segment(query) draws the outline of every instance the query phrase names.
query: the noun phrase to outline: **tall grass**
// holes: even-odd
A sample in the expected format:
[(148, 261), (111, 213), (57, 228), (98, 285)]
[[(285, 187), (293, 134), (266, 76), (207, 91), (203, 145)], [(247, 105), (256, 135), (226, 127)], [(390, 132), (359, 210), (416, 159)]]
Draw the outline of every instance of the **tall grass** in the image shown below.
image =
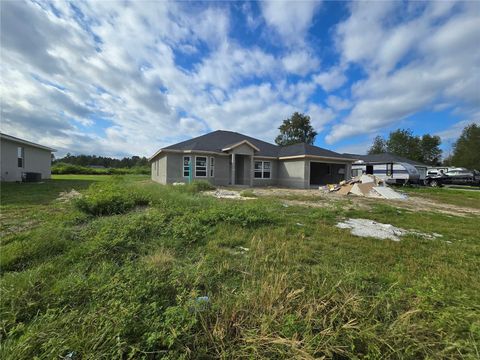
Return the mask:
[[(207, 197), (187, 186), (166, 186), (115, 179), (93, 185), (83, 193), (82, 201), (63, 205), (63, 211), (52, 216), (49, 222), (30, 232), (9, 235), (1, 249), (1, 359), (61, 358), (72, 352), (77, 359), (114, 359), (249, 358), (260, 359), (301, 358), (367, 359), (474, 358), (478, 355), (480, 320), (479, 248), (477, 218), (455, 218), (456, 229), (448, 216), (399, 212), (389, 207), (376, 207), (369, 213), (338, 208), (283, 207), (279, 201), (259, 198), (253, 201), (228, 201)], [(408, 238), (399, 243), (357, 238), (333, 226), (337, 219), (346, 216), (363, 216), (382, 221), (392, 215), (394, 224), (410, 228), (427, 227), (443, 234), (443, 241)]]

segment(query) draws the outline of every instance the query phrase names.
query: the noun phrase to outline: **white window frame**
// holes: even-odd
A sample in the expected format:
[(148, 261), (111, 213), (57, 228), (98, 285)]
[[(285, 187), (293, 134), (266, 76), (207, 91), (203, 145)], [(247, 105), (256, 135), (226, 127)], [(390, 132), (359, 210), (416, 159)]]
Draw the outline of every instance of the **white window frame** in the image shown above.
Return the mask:
[(209, 175), (210, 177), (214, 177), (215, 175), (215, 159), (214, 157), (210, 157), (209, 168)]
[[(17, 147), (17, 166), (19, 168), (25, 168), (25, 151), (24, 147)], [(19, 161), (21, 158), (21, 166), (18, 166), (19, 165)]]
[[(195, 156), (195, 171), (194, 173), (196, 178), (206, 178), (208, 174), (208, 157), (206, 156)], [(197, 159), (199, 158), (204, 158), (205, 160), (205, 166), (197, 166)], [(205, 173), (205, 175), (197, 175), (197, 171), (204, 171)], [(205, 170), (200, 170), (203, 168)]]
[[(271, 179), (272, 173), (272, 163), (271, 161), (255, 160), (254, 163), (254, 179)], [(259, 170), (255, 169), (255, 163), (261, 163), (261, 169)], [(260, 173), (261, 175), (261, 177), (255, 177), (255, 173)], [(265, 164), (268, 163), (269, 163), (269, 169), (265, 169)], [(267, 178), (265, 175), (266, 172), (270, 174), (269, 175)]]
[[(182, 157), (182, 177), (185, 178), (190, 178), (190, 167), (192, 156), (188, 155), (186, 155)], [(188, 165), (185, 165), (185, 159), (188, 158)], [(185, 175), (186, 171), (188, 174), (189, 175)]]

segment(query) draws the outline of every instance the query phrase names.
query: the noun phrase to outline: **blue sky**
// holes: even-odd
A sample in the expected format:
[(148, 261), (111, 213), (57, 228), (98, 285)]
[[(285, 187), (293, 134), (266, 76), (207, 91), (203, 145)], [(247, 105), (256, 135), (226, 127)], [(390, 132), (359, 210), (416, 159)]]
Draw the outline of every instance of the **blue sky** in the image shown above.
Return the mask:
[(480, 2), (403, 2), (398, 1), (354, 2), (267, 1), (263, 2), (150, 2), (78, 1), (73, 2), (5, 1), (1, 3), (1, 66), (2, 112), (1, 131), (55, 147), (60, 157), (67, 152), (114, 156), (151, 155), (160, 147), (217, 129), (237, 131), (272, 142), (282, 121), (296, 111), (309, 114), (318, 133), (316, 145), (342, 152), (365, 152), (376, 135), (386, 135), (396, 128), (410, 128), (417, 134), (429, 133), (441, 136), (446, 153), (465, 125), (480, 122)]

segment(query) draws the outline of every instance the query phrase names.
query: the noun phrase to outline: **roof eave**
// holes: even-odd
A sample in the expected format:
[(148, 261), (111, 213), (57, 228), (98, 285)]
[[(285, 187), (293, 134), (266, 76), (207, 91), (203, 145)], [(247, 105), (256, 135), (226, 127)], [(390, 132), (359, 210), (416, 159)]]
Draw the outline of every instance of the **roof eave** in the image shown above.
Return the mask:
[(323, 156), (315, 155), (311, 155), (305, 154), (307, 155), (303, 155), (287, 156), (277, 158), (280, 160), (299, 159), (307, 159), (305, 158), (312, 159), (321, 159), (332, 160), (336, 160), (353, 163), (356, 159), (347, 158), (335, 157)]
[(52, 152), (56, 152), (58, 150), (42, 145), (38, 144), (25, 140), (9, 135), (2, 133), (1, 135), (0, 133), (0, 138), (7, 140), (8, 140), (26, 145), (44, 150)]

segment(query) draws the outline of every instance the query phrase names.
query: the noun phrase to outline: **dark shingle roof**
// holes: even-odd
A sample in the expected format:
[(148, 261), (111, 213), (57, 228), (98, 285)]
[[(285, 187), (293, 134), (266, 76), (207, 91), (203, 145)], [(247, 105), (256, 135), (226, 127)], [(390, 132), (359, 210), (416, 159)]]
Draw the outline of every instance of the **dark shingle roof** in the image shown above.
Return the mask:
[(234, 132), (221, 130), (218, 130), (189, 140), (165, 147), (164, 149), (177, 150), (199, 150), (217, 152), (222, 152), (223, 149), (245, 140), (247, 140), (261, 150), (255, 155), (262, 156), (277, 157), (278, 147), (274, 145), (248, 136)]
[(344, 159), (349, 157), (332, 151), (308, 144), (302, 143), (281, 147), (255, 138), (231, 131), (218, 130), (213, 132), (175, 144), (166, 147), (161, 150), (190, 150), (220, 152), (224, 149), (230, 146), (246, 140), (250, 142), (260, 150), (254, 154), (257, 156), (276, 157), (283, 157), (305, 155), (319, 156), (333, 158), (340, 158)]
[(383, 153), (379, 154), (364, 155), (350, 154), (342, 154), (351, 158), (356, 159), (362, 160), (366, 162), (378, 163), (389, 162), (401, 162), (410, 164), (416, 166), (422, 166), (427, 167), (427, 165), (421, 163), (416, 161), (393, 154), (389, 153)]

